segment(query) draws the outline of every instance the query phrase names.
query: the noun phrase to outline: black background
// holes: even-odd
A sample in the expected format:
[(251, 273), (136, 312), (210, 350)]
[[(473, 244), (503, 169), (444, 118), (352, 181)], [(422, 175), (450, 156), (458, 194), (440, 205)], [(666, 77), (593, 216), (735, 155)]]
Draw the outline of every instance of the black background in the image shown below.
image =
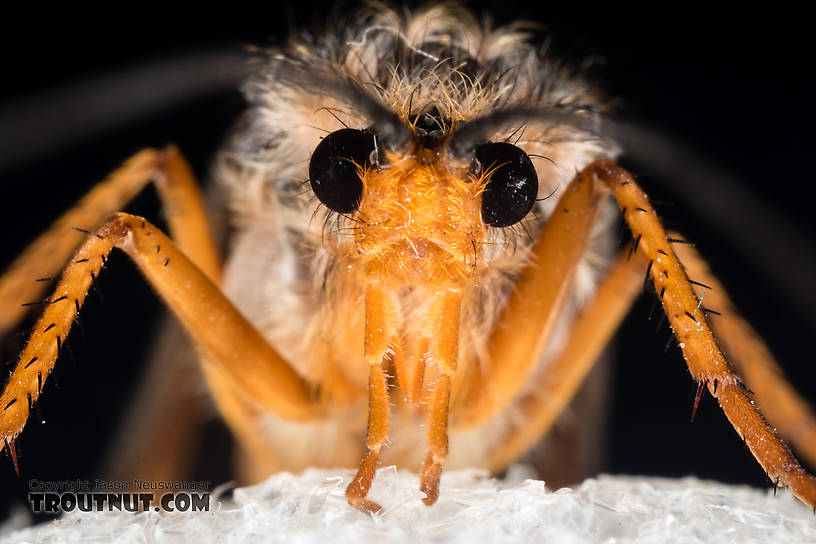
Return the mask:
[[(791, 220), (812, 241), (815, 227), (808, 190), (812, 180), (813, 85), (808, 78), (814, 49), (803, 14), (780, 11), (713, 14), (701, 8), (687, 7), (682, 10), (625, 12), (586, 7), (532, 7), (509, 2), (479, 2), (473, 6), (503, 22), (526, 18), (543, 24), (542, 36), (553, 35), (552, 51), (575, 62), (596, 59), (592, 75), (630, 111), (660, 126), (741, 177), (744, 186)], [(280, 43), (291, 28), (316, 29), (331, 8), (345, 15), (354, 11), (326, 1), (315, 5), (248, 7), (235, 4), (183, 13), (141, 4), (133, 12), (28, 10), (7, 16), (2, 36), (3, 82), (0, 98), (5, 105), (63, 85), (177, 52), (215, 45)], [(70, 338), (78, 366), (63, 355), (55, 370), (59, 388), (49, 384), (40, 406), (46, 425), (31, 420), (20, 440), (21, 480), (16, 480), (9, 460), (0, 465), (2, 505), (23, 501), (27, 479), (93, 478), (129, 397), (128, 385), (135, 382), (160, 306), (130, 263), (115, 256), (100, 280), (105, 302), (90, 297), (81, 315), (87, 338), (73, 332)], [(695, 388), (676, 347), (663, 355), (668, 329), (656, 334), (647, 316), (651, 301), (644, 296), (624, 323), (615, 348), (618, 353), (608, 432), (611, 445), (606, 466), (608, 472), (676, 476), (689, 475), (767, 487), (769, 481), (710, 398), (704, 398), (695, 423), (688, 422)], [(237, 93), (218, 93), (83, 141), (66, 141), (59, 150), (0, 173), (0, 266), (6, 266), (51, 220), (126, 157), (142, 147), (178, 143), (202, 176), (215, 148), (243, 104)], [(779, 301), (778, 292), (729, 248), (729, 241), (698, 222), (693, 207), (678, 205), (659, 209), (664, 217), (682, 228), (710, 261), (743, 311), (769, 343), (790, 377), (807, 399), (816, 399), (816, 382), (811, 345), (815, 321)], [(128, 209), (161, 222), (157, 199), (150, 189)], [(13, 338), (3, 341), (2, 361), (14, 361), (23, 340)], [(640, 180), (655, 198), (665, 197), (665, 191), (645, 174)], [(782, 262), (779, 268), (796, 267), (796, 262)]]

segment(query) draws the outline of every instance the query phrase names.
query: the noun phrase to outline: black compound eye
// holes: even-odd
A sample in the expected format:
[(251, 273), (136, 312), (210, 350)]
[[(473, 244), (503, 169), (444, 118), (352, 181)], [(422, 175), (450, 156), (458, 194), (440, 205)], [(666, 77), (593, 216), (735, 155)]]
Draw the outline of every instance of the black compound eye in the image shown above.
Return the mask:
[(482, 220), (485, 224), (495, 227), (506, 227), (521, 221), (530, 211), (535, 203), (538, 190), (537, 174), (527, 154), (519, 148), (508, 143), (498, 142), (480, 145), (476, 148), (475, 155), (482, 172), (493, 170), (482, 196)]
[(368, 164), (372, 152), (375, 148), (374, 135), (369, 132), (353, 129), (341, 129), (331, 133), (321, 141), (312, 154), (309, 166), (309, 174), (312, 190), (319, 200), (328, 208), (339, 213), (351, 213), (359, 207), (362, 195), (363, 185), (358, 173), (358, 167)]

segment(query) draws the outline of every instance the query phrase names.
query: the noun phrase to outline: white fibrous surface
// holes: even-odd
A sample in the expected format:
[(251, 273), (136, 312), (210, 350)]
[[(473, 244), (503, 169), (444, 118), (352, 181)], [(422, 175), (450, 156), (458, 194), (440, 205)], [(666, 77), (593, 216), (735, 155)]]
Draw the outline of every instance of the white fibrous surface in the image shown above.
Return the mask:
[(301, 475), (279, 474), (259, 485), (235, 490), (231, 499), (211, 496), (211, 511), (196, 513), (72, 513), (57, 521), (3, 535), (0, 543), (68, 542), (73, 543), (181, 543), (218, 542), (287, 543), (441, 542), (668, 543), (785, 543), (816, 542), (816, 516), (784, 489), (775, 497), (771, 491), (731, 486), (689, 478), (678, 480), (638, 477), (604, 476), (587, 480), (574, 489), (548, 490), (543, 482), (526, 479), (522, 469), (513, 469), (505, 480), (494, 480), (477, 470), (444, 473), (438, 504), (428, 508), (422, 504), (416, 474), (389, 467), (379, 470), (369, 497), (383, 505), (384, 513), (373, 516), (348, 507), (343, 493), (353, 471), (310, 470)]

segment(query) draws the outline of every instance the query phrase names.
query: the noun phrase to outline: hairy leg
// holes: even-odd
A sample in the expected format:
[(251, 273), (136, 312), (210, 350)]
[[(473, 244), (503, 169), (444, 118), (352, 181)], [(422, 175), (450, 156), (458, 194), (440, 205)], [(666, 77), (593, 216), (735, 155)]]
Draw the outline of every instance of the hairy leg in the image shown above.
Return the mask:
[(680, 245), (674, 249), (689, 274), (696, 282), (693, 287), (698, 297), (707, 306), (701, 308), (705, 313), (709, 307), (718, 313), (711, 321), (711, 326), (725, 353), (754, 394), (762, 411), (778, 431), (811, 466), (816, 466), (816, 417), (808, 404), (788, 382), (769, 349), (747, 321), (740, 316), (724, 288), (713, 275), (704, 261), (692, 246)]
[[(0, 299), (5, 303), (0, 310), (0, 336), (16, 324), (26, 311), (24, 304), (40, 296), (49, 284), (34, 279), (54, 276), (59, 272), (81, 241), (84, 235), (80, 229), (93, 229), (125, 205), (152, 180), (161, 199), (173, 238), (182, 251), (214, 282), (220, 281), (221, 266), (201, 194), (191, 168), (173, 145), (163, 150), (146, 149), (133, 156), (94, 188), (27, 248), (0, 278)], [(114, 450), (110, 473), (114, 478), (127, 480), (133, 478), (172, 479), (182, 477), (189, 465), (189, 449), (197, 438), (204, 403), (202, 397), (174, 384), (195, 382), (191, 378), (198, 370), (190, 347), (186, 347), (187, 355), (163, 360), (160, 368), (151, 369), (139, 401)], [(184, 338), (174, 337), (174, 354), (179, 352), (178, 345), (188, 344)]]
[(811, 508), (816, 509), (816, 480), (804, 470), (754, 404), (752, 396), (721, 352), (707, 323), (701, 302), (695, 294), (686, 272), (673, 250), (674, 239), (669, 237), (643, 191), (639, 188), (630, 174), (610, 160), (598, 159), (582, 170), (582, 176), (608, 187), (621, 208), (635, 239), (633, 250), (641, 253), (648, 264), (648, 270), (693, 378), (698, 384), (698, 395), (706, 388), (717, 400), (730, 422), (768, 475), (777, 484), (788, 487), (800, 500)]
[(26, 310), (23, 305), (41, 297), (47, 288), (47, 283), (34, 280), (57, 275), (81, 242), (84, 234), (75, 228), (93, 229), (122, 208), (152, 180), (156, 180), (159, 193), (166, 205), (172, 234), (179, 240), (179, 244), (212, 280), (217, 280), (220, 273), (220, 266), (195, 182), (189, 167), (174, 147), (169, 147), (165, 150), (144, 149), (126, 161), (102, 182), (98, 184), (73, 207), (56, 221), (49, 230), (38, 237), (9, 267), (0, 278), (0, 300), (4, 301), (0, 313), (0, 336), (4, 335), (19, 322)]
[(232, 305), (212, 282), (161, 232), (141, 218), (125, 214), (118, 214), (88, 236), (64, 272), (49, 305), (39, 320), (0, 399), (0, 437), (13, 455), (12, 442), (22, 430), (33, 404), (39, 397), (44, 382), (53, 366), (62, 343), (91, 285), (113, 247), (119, 247), (131, 257), (207, 357), (207, 372), (215, 372), (221, 381), (238, 391), (259, 408), (289, 419), (304, 420), (314, 417), (317, 413), (308, 385), (266, 342), (260, 334)]

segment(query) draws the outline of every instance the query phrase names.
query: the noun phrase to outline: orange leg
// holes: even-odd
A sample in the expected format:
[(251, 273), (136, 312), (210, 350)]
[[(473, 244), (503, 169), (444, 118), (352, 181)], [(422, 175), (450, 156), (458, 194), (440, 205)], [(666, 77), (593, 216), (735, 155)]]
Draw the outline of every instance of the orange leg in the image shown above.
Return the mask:
[(515, 398), (528, 377), (550, 335), (554, 324), (569, 291), (574, 271), (584, 252), (604, 191), (581, 174), (568, 185), (551, 216), (543, 228), (532, 250), (531, 262), (522, 272), (490, 338), (490, 365), (474, 383), (472, 390), (475, 394), (469, 396), (461, 409), (456, 411), (454, 418), (458, 429), (477, 425), (503, 409)]
[(0, 399), (0, 437), (13, 454), (13, 440), (21, 432), (33, 404), (39, 397), (44, 382), (53, 366), (64, 338), (106, 256), (113, 247), (119, 247), (131, 257), (207, 357), (208, 367), (216, 372), (225, 383), (242, 392), (259, 408), (289, 419), (302, 420), (315, 416), (316, 410), (307, 384), (266, 342), (260, 334), (231, 304), (214, 284), (161, 232), (141, 218), (125, 214), (117, 214), (88, 237), (65, 270), (48, 307), (40, 318)]
[(147, 149), (136, 154), (95, 187), (72, 208), (56, 221), (49, 230), (37, 238), (10, 266), (0, 278), (0, 298), (4, 303), (0, 313), (0, 337), (8, 332), (23, 316), (26, 310), (23, 305), (42, 296), (48, 285), (43, 282), (34, 282), (38, 278), (49, 277), (58, 274), (82, 240), (84, 235), (73, 227), (93, 228), (121, 209), (152, 179), (156, 179), (158, 191), (167, 205), (172, 235), (180, 241), (180, 247), (194, 257), (195, 261), (210, 278), (217, 281), (220, 271), (220, 265), (195, 182), (189, 167), (173, 146), (163, 151)]
[[(206, 409), (204, 400), (189, 387), (181, 387), (177, 384), (191, 384), (193, 376), (200, 372), (196, 353), (177, 326), (173, 325), (162, 331), (161, 341), (166, 348), (160, 353), (173, 352), (176, 356), (153, 361), (132, 409), (110, 458), (110, 478), (124, 480), (138, 479), (169, 480), (183, 478), (190, 465), (190, 452), (199, 437), (200, 425)], [(160, 152), (155, 152), (156, 169), (152, 177), (163, 205), (172, 239), (183, 253), (213, 282), (220, 283), (221, 265), (202, 196), (192, 170), (175, 147), (171, 146)], [(89, 226), (99, 224), (106, 217), (101, 217)]]
[[(180, 248), (212, 281), (219, 282), (221, 267), (202, 197), (191, 169), (175, 147), (170, 146), (163, 150), (146, 149), (135, 155), (94, 188), (25, 251), (0, 278), (0, 296), (5, 303), (0, 312), (0, 336), (22, 317), (25, 308), (21, 304), (40, 296), (48, 284), (33, 279), (56, 275), (84, 237), (75, 227), (94, 228), (121, 208), (152, 179), (162, 200), (172, 236)], [(189, 461), (189, 446), (195, 442), (203, 403), (198, 396), (179, 392), (178, 383), (190, 383), (190, 375), (198, 372), (195, 356), (177, 359), (166, 359), (152, 369), (137, 410), (133, 410), (112, 457), (112, 472), (115, 479), (145, 478), (150, 479), (176, 479), (182, 476)], [(175, 352), (187, 341), (177, 335), (173, 339)]]
[(573, 397), (642, 289), (643, 272), (646, 266), (640, 258), (628, 259), (628, 250), (620, 254), (601, 283), (593, 299), (582, 311), (573, 324), (567, 344), (555, 360), (550, 363), (541, 375), (532, 391), (514, 403), (513, 410), (519, 412), (518, 423), (509, 426), (488, 461), (488, 468), (494, 473), (501, 471), (535, 445), (545, 434)]
[(420, 471), (420, 489), (427, 495), (422, 501), (429, 506), (435, 503), (439, 495), (439, 486), (443, 465), (448, 453), (448, 419), (450, 400), (451, 382), (455, 373), (458, 356), (459, 343), (458, 338), (459, 326), (460, 294), (454, 290), (437, 294), (429, 318), (435, 332), (429, 346), (428, 363), (436, 366), (440, 375), (433, 387), (429, 404), (427, 435), (428, 450)]
[(72, 227), (93, 228), (124, 206), (146, 185), (158, 170), (157, 151), (148, 149), (134, 155), (104, 181), (97, 185), (68, 212), (58, 219), (49, 230), (37, 238), (10, 266), (0, 279), (0, 299), (4, 303), (0, 315), (0, 337), (9, 331), (23, 316), (26, 310), (22, 305), (41, 298), (47, 286), (44, 282), (34, 282), (36, 278), (49, 277), (58, 274), (82, 240), (84, 235)]
[(159, 170), (153, 178), (165, 210), (171, 237), (180, 250), (214, 283), (219, 284), (221, 276), (221, 263), (203, 199), (191, 168), (174, 146), (169, 146), (164, 152), (159, 154)]
[(801, 398), (785, 377), (767, 346), (747, 322), (739, 315), (724, 288), (711, 273), (706, 264), (694, 249), (687, 245), (679, 245), (675, 251), (691, 277), (698, 282), (693, 288), (704, 304), (719, 313), (712, 321), (711, 326), (727, 356), (755, 394), (757, 401), (763, 412), (783, 437), (790, 441), (795, 450), (812, 466), (816, 466), (816, 417), (807, 402)]
[[(426, 494), (425, 505), (431, 505), (437, 500), (442, 467), (448, 451), (448, 437), (447, 433), (451, 383), (455, 371), (458, 353), (459, 308), (460, 294), (455, 291), (444, 291), (437, 294), (426, 320), (429, 326), (428, 354), (424, 359), (428, 365), (433, 365), (438, 376), (426, 400), (428, 423), (428, 450), (420, 472), (420, 490)], [(370, 367), (369, 404), (369, 417), (367, 435), (368, 452), (365, 456), (356, 475), (346, 490), (348, 503), (364, 511), (375, 513), (381, 509), (380, 505), (366, 498), (374, 478), (380, 451), (387, 437), (389, 412), (387, 382), (383, 368), (383, 359), (389, 349), (394, 353), (394, 345), (388, 346), (387, 339), (395, 337), (395, 316), (393, 304), (387, 297), (381, 285), (369, 284), (366, 289), (365, 355)], [(406, 377), (408, 384), (401, 384), (404, 390), (418, 390), (415, 375), (410, 375), (403, 368), (401, 375)], [(407, 395), (410, 399), (416, 392)]]
[(667, 235), (646, 196), (634, 181), (630, 174), (611, 161), (602, 159), (595, 161), (583, 170), (582, 176), (607, 186), (624, 212), (624, 216), (635, 238), (635, 247), (650, 264), (649, 270), (657, 292), (693, 378), (699, 385), (699, 392), (705, 385), (718, 402), (726, 416), (770, 478), (779, 485), (788, 486), (799, 499), (811, 508), (816, 508), (816, 480), (805, 471), (755, 406), (752, 396), (742, 383), (721, 352), (706, 321), (701, 302), (695, 294), (684, 269), (673, 250), (672, 241)]
[(369, 387), (369, 415), (366, 444), (369, 451), (363, 459), (357, 473), (347, 488), (345, 494), (350, 505), (367, 512), (375, 513), (381, 510), (380, 505), (366, 498), (374, 479), (380, 451), (387, 438), (389, 426), (388, 418), (390, 412), (386, 377), (383, 367), (383, 359), (386, 353), (388, 340), (394, 337), (395, 318), (393, 310), (381, 285), (371, 284), (366, 287), (365, 298), (365, 336), (364, 353), (370, 368)]

